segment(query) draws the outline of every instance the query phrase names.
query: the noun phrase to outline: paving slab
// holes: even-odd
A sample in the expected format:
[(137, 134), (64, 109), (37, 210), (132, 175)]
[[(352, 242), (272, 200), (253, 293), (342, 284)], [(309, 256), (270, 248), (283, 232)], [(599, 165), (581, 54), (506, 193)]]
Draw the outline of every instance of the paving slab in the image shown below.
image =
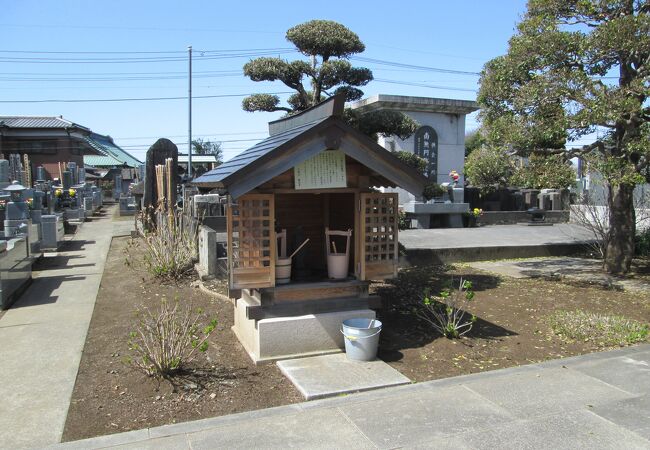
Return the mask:
[(468, 381), (463, 385), (519, 417), (524, 418), (546, 414), (550, 411), (568, 411), (613, 401), (627, 399), (635, 396), (630, 393), (574, 370), (562, 368), (540, 368), (536, 371), (524, 372), (512, 375), (484, 379), (480, 377)]
[(484, 430), (512, 421), (514, 417), (505, 409), (500, 407), (462, 386), (450, 386), (428, 391), (338, 407), (354, 424), (380, 448), (392, 448), (416, 444), (424, 442), (430, 444), (434, 442), (442, 444), (444, 440), (456, 434), (469, 431), (479, 434)]
[(650, 431), (650, 395), (643, 395), (643, 396), (607, 403), (593, 407), (591, 411), (599, 416), (633, 431), (638, 432), (638, 430), (646, 430)]
[(620, 427), (588, 411), (581, 410), (566, 413), (549, 415), (531, 420), (518, 421), (498, 426), (480, 433), (465, 433), (454, 437), (458, 442), (476, 449), (509, 449), (518, 450), (522, 449), (575, 450), (581, 449), (590, 450), (608, 449), (615, 450), (648, 449), (650, 442), (635, 433)]
[(650, 352), (642, 352), (602, 361), (594, 361), (578, 362), (569, 366), (574, 370), (578, 371), (606, 383), (610, 385), (634, 394), (646, 394), (650, 395)]
[(350, 423), (337, 408), (327, 408), (286, 415), (279, 415), (249, 422), (242, 422), (187, 435), (192, 450), (241, 448), (246, 449), (262, 448), (267, 449), (307, 448), (312, 449), (341, 449), (345, 448), (364, 449), (374, 449), (375, 447), (354, 424)]
[(646, 426), (646, 427), (639, 429), (635, 429), (634, 432), (640, 436), (646, 439), (650, 442), (650, 426)]
[(343, 394), (354, 393), (391, 386), (396, 386), (410, 383), (412, 381), (381, 360), (377, 359), (373, 361), (353, 361), (347, 358), (344, 353), (278, 361), (277, 365), (285, 376), (290, 380), (303, 396), (307, 400), (337, 396)]

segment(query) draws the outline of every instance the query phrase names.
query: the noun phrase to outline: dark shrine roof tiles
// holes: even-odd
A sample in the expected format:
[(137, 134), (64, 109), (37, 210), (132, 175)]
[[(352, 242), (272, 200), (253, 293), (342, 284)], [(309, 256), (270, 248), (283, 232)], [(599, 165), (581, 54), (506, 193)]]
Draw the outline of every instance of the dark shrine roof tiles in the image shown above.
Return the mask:
[(194, 180), (194, 183), (215, 183), (220, 182), (229, 176), (276, 149), (287, 142), (307, 131), (328, 119), (327, 117), (301, 125), (269, 137), (263, 140), (224, 163)]

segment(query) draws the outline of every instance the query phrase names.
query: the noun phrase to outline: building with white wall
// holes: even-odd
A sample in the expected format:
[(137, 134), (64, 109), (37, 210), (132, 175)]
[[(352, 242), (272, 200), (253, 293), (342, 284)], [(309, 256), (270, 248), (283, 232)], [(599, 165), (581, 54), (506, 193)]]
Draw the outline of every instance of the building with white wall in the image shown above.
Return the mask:
[[(462, 175), (458, 185), (463, 186), (463, 177), (465, 146), (465, 119), (466, 115), (478, 110), (478, 104), (473, 101), (424, 97), (417, 97), (379, 94), (354, 102), (349, 106), (362, 112), (389, 110), (402, 112), (416, 121), (420, 126), (416, 133), (404, 141), (396, 136), (379, 137), (379, 144), (390, 151), (405, 151), (415, 153), (424, 158), (429, 162), (426, 175), (433, 181), (439, 183), (450, 182), (449, 174), (453, 169)], [(400, 192), (400, 204), (415, 201), (415, 197), (405, 192)]]

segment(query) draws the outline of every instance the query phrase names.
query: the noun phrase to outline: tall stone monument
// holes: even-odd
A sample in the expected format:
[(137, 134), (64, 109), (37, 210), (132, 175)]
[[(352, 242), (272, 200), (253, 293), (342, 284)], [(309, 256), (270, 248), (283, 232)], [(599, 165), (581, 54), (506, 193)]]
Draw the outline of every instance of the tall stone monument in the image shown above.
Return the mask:
[(178, 174), (178, 148), (173, 142), (165, 138), (160, 138), (148, 150), (146, 156), (145, 179), (144, 185), (143, 206), (146, 208), (150, 206), (154, 207), (158, 207), (158, 198), (156, 186), (156, 172), (155, 165), (165, 165), (166, 159), (171, 158), (173, 159), (171, 179), (171, 192), (174, 197), (170, 200), (170, 204), (175, 204)]

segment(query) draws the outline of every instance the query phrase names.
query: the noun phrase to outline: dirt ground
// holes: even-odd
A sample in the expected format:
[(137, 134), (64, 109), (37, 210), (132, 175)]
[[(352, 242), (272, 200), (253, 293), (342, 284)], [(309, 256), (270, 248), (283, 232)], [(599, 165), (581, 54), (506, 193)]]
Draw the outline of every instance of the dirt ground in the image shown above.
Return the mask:
[[(127, 238), (113, 239), (83, 354), (63, 436), (65, 441), (281, 405), (301, 401), (300, 395), (273, 364), (254, 366), (232, 332), (233, 311), (231, 304), (208, 295), (187, 281), (176, 285), (166, 285), (155, 282), (143, 271), (124, 265)], [(373, 285), (372, 290), (382, 296), (384, 307), (378, 314), (383, 323), (379, 357), (414, 381), (423, 381), (484, 371), (604, 350), (598, 342), (565, 342), (551, 331), (546, 318), (556, 310), (577, 310), (620, 315), (646, 323), (650, 322), (650, 299), (638, 294), (584, 286), (571, 286), (557, 281), (503, 278), (459, 264), (455, 266), (436, 266), (402, 269), (398, 279)], [(124, 358), (129, 354), (127, 341), (137, 322), (136, 309), (139, 305), (156, 306), (161, 300), (176, 298), (203, 309), (207, 315), (218, 319), (217, 331), (210, 337), (210, 346), (204, 357), (199, 357), (190, 372), (171, 383), (150, 378), (124, 363)], [(458, 340), (446, 339), (415, 318), (403, 304), (420, 298), (425, 288), (436, 294), (452, 276), (457, 279), (461, 276), (472, 281), (476, 296), (469, 311), (479, 317), (470, 333)], [(222, 292), (226, 284), (217, 282), (205, 286)]]
[[(577, 310), (622, 316), (650, 324), (650, 298), (639, 293), (608, 290), (596, 287), (567, 285), (558, 281), (547, 281), (540, 279), (516, 279), (496, 276), (461, 265), (424, 267), (402, 270), (398, 279), (374, 286), (374, 290), (382, 296), (385, 307), (378, 315), (384, 324), (380, 342), (379, 357), (414, 381), (423, 381), (485, 371), (604, 350), (608, 348), (596, 342), (565, 342), (553, 333), (547, 321), (549, 315), (558, 310)], [(424, 289), (428, 288), (436, 294), (453, 275), (456, 279), (462, 277), (471, 281), (476, 294), (469, 311), (479, 317), (473, 329), (461, 339), (453, 340), (444, 338), (424, 323), (417, 321), (402, 304), (416, 298), (421, 298)]]
[[(178, 285), (164, 285), (152, 281), (145, 272), (126, 266), (124, 250), (129, 238), (116, 238), (112, 242), (83, 353), (63, 436), (64, 442), (101, 435), (264, 408), (301, 401), (302, 397), (273, 364), (255, 366), (231, 331), (233, 313), (231, 304), (213, 297), (192, 286), (189, 280)], [(198, 356), (191, 371), (174, 382), (158, 381), (130, 367), (124, 361), (129, 352), (127, 344), (129, 333), (134, 330), (137, 322), (136, 308), (142, 304), (153, 308), (162, 300), (176, 298), (191, 304), (193, 308), (201, 308), (208, 317), (218, 319), (217, 329), (210, 337), (210, 346), (204, 356)]]

